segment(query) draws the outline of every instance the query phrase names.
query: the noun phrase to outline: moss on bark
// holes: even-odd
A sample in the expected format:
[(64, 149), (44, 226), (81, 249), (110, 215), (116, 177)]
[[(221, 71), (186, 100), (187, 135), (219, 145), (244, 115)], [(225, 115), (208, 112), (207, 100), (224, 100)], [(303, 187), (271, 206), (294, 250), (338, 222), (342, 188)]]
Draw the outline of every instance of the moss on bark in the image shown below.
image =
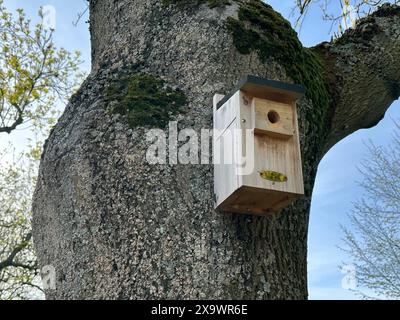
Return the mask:
[(183, 92), (179, 90), (175, 90), (165, 85), (164, 81), (148, 74), (142, 73), (137, 73), (120, 79), (111, 84), (106, 93), (106, 99), (110, 102), (115, 102), (111, 109), (111, 113), (117, 113), (125, 116), (131, 128), (139, 126), (149, 126), (162, 128), (166, 126), (171, 117), (175, 115), (181, 111), (181, 107), (186, 103), (186, 98)]
[(248, 54), (255, 51), (263, 62), (271, 58), (275, 60), (283, 66), (287, 74), (292, 80), (305, 86), (307, 90), (306, 94), (313, 102), (314, 108), (306, 113), (306, 119), (316, 125), (322, 130), (325, 126), (326, 115), (330, 104), (330, 95), (324, 73), (324, 69), (319, 57), (312, 49), (304, 48), (298, 38), (297, 34), (286, 20), (270, 6), (259, 0), (252, 0), (240, 5), (237, 19), (230, 17), (227, 21), (228, 28), (232, 34), (235, 47), (243, 54)]
[(327, 83), (323, 64), (317, 52), (311, 48), (307, 48), (303, 47), (290, 23), (286, 20), (269, 5), (260, 0), (241, 1), (237, 0), (193, 0), (189, 1), (177, 0), (163, 0), (164, 4), (175, 4), (183, 6), (193, 4), (208, 3), (210, 7), (218, 7), (230, 4), (234, 2), (239, 4), (238, 18), (229, 17), (226, 22), (228, 30), (232, 33), (234, 45), (241, 54), (249, 54), (252, 52), (257, 52), (261, 60), (265, 62), (269, 59), (273, 59), (284, 67), (287, 75), (295, 82), (304, 85), (307, 90), (306, 95), (313, 103), (314, 108), (311, 110), (306, 110), (306, 119), (311, 123), (318, 128), (322, 140), (329, 115), (328, 111), (331, 100), (331, 95)]

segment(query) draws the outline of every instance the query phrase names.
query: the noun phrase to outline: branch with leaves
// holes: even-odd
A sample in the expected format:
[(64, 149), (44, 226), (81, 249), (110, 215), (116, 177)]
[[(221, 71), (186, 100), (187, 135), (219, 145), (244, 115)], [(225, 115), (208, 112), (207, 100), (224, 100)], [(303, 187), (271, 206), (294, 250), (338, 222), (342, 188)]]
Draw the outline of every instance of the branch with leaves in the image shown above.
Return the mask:
[(0, 283), (0, 299), (6, 299), (25, 298), (32, 295), (38, 296), (40, 294), (35, 283), (38, 273), (36, 259), (33, 249), (31, 227), (30, 223), (31, 217), (31, 196), (33, 192), (36, 181), (36, 175), (39, 159), (32, 157), (30, 153), (19, 156), (17, 159), (7, 160), (2, 160), (0, 170)]
[[(21, 8), (16, 15), (9, 13), (0, 0), (0, 135), (22, 128), (31, 127), (35, 134), (36, 140), (31, 140), (28, 150), (16, 156), (9, 150), (13, 150), (12, 144), (0, 154), (0, 299), (22, 299), (44, 297), (39, 282), (37, 263), (32, 241), (31, 222), (31, 200), (35, 185), (39, 161), (42, 150), (42, 140), (54, 124), (59, 111), (83, 79), (83, 74), (78, 70), (81, 63), (80, 52), (71, 53), (64, 49), (57, 49), (53, 42), (54, 30), (47, 29), (42, 22), (33, 27)], [(38, 15), (43, 22), (43, 13), (41, 9)]]
[[(0, 0), (0, 125), (0, 132), (10, 133), (24, 123), (29, 122), (37, 129), (42, 129), (54, 123), (54, 106), (58, 101), (62, 101), (69, 97), (73, 91), (82, 80), (82, 76), (79, 72), (79, 66), (82, 62), (78, 51), (71, 53), (64, 49), (57, 49), (53, 42), (54, 30), (46, 28), (45, 23), (40, 23), (31, 29), (31, 22), (26, 16), (22, 9), (17, 9), (17, 17), (7, 11), (2, 0)], [(38, 16), (43, 20), (43, 13), (41, 9)]]

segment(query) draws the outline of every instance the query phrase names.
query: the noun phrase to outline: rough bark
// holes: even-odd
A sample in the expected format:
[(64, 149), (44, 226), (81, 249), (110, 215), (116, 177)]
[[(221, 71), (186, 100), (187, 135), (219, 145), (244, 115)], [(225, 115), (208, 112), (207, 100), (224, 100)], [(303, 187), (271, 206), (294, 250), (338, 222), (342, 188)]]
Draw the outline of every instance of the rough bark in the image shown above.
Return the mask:
[[(34, 239), (41, 266), (54, 265), (57, 275), (57, 290), (47, 290), (47, 298), (78, 299), (100, 298), (115, 299), (119, 298), (132, 299), (142, 298), (307, 299), (307, 236), (310, 202), (318, 162), (327, 148), (352, 131), (378, 121), (397, 94), (400, 20), (397, 7), (386, 7), (360, 25), (335, 44), (324, 44), (314, 50), (325, 58), (326, 82), (331, 88), (331, 105), (317, 107), (312, 99), (305, 98), (299, 102), (299, 120), (306, 195), (289, 207), (273, 217), (263, 217), (218, 213), (213, 210), (213, 178), (211, 165), (150, 165), (144, 160), (148, 144), (144, 139), (144, 128), (130, 128), (123, 117), (109, 112), (109, 103), (104, 94), (112, 81), (137, 70), (162, 78), (168, 85), (182, 89), (188, 101), (184, 111), (177, 118), (181, 127), (210, 128), (212, 121), (212, 97), (216, 92), (225, 93), (244, 75), (253, 74), (283, 81), (294, 82), (282, 63), (273, 58), (261, 59), (257, 52), (240, 53), (226, 24), (227, 17), (236, 17), (240, 4), (211, 8), (206, 4), (177, 7), (173, 5), (163, 6), (160, 1), (106, 0), (92, 0), (90, 4), (93, 63), (92, 73), (70, 103), (45, 145), (33, 208)], [(318, 124), (305, 115), (328, 108)], [(377, 26), (366, 41), (363, 32), (369, 23)], [(391, 64), (384, 60), (387, 52), (394, 56)]]
[(374, 127), (383, 117), (387, 109), (400, 96), (400, 7), (386, 4), (370, 16), (359, 21), (355, 29), (351, 29), (340, 39), (335, 43), (323, 43), (319, 47), (324, 54), (326, 65), (330, 66), (331, 78), (329, 82), (334, 94), (332, 109), (333, 116), (330, 121), (331, 125), (326, 145), (327, 149), (357, 129)]

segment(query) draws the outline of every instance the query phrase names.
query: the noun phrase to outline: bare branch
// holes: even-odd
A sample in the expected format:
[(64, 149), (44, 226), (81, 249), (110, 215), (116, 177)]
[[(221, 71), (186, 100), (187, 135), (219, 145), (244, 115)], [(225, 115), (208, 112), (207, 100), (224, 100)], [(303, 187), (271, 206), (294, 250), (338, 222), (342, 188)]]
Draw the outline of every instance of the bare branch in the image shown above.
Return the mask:
[(4, 261), (0, 262), (0, 271), (3, 269), (10, 267), (25, 267), (30, 270), (33, 270), (32, 266), (27, 267), (25, 264), (21, 264), (14, 261), (14, 260), (18, 254), (28, 246), (30, 241), (32, 237), (32, 233), (30, 231), (25, 237), (21, 243), (16, 246)]

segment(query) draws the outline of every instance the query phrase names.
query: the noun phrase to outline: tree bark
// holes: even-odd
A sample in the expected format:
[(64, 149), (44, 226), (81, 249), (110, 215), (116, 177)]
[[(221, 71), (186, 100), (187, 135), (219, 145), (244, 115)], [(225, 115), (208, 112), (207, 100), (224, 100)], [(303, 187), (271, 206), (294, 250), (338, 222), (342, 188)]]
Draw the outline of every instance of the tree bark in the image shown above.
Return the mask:
[[(180, 127), (212, 128), (212, 98), (215, 93), (227, 93), (243, 75), (251, 74), (293, 83), (293, 76), (287, 74), (284, 63), (272, 57), (262, 59), (256, 51), (246, 53), (240, 52), (226, 23), (228, 17), (238, 18), (241, 3), (234, 1), (229, 5), (210, 8), (207, 3), (179, 6), (163, 4), (155, 0), (91, 0), (90, 5), (90, 23), (92, 47), (92, 73), (71, 101), (46, 143), (33, 205), (33, 234), (40, 265), (54, 265), (57, 275), (56, 290), (47, 290), (46, 295), (48, 299), (151, 299), (155, 298), (176, 299), (307, 299), (307, 233), (312, 190), (319, 161), (328, 148), (353, 131), (376, 123), (394, 99), (398, 97), (400, 16), (398, 7), (387, 6), (360, 23), (356, 29), (348, 32), (336, 43), (325, 43), (311, 50), (323, 57), (324, 75), (331, 99), (329, 105), (317, 107), (310, 97), (299, 101), (299, 120), (305, 189), (305, 196), (278, 214), (270, 217), (216, 213), (213, 208), (213, 165), (149, 165), (144, 158), (149, 143), (144, 140), (145, 128), (130, 128), (122, 115), (110, 113), (105, 93), (109, 84), (136, 69), (163, 79), (169, 86), (181, 89), (188, 99), (185, 109), (177, 118)], [(320, 123), (313, 122), (307, 115), (322, 107), (328, 109)]]
[(359, 21), (356, 28), (348, 31), (335, 43), (324, 43), (319, 46), (324, 55), (326, 65), (330, 66), (330, 71), (335, 76), (328, 81), (334, 93), (333, 114), (329, 135), (326, 144), (327, 149), (348, 135), (359, 129), (373, 127), (383, 118), (386, 111), (393, 102), (399, 98), (400, 92), (400, 65), (399, 61), (400, 53), (400, 7), (385, 4), (370, 16)]

